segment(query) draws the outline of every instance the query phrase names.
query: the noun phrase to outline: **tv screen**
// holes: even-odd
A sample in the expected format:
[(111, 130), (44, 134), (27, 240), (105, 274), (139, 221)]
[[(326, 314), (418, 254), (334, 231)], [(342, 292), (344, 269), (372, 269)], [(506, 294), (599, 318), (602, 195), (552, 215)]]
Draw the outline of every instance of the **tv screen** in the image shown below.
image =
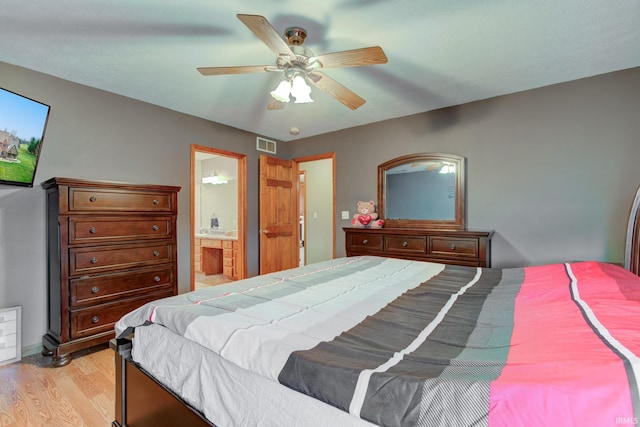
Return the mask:
[(40, 155), (50, 108), (49, 106), (7, 90), (0, 88), (0, 184), (5, 184), (32, 187)]

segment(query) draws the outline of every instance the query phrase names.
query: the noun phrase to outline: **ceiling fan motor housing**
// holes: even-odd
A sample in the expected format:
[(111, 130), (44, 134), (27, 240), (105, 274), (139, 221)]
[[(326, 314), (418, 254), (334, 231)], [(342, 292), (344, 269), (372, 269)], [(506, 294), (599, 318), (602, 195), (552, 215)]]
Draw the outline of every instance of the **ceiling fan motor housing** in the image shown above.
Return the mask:
[(307, 36), (307, 32), (303, 28), (297, 27), (290, 27), (285, 30), (285, 37), (288, 43), (295, 46), (303, 44)]

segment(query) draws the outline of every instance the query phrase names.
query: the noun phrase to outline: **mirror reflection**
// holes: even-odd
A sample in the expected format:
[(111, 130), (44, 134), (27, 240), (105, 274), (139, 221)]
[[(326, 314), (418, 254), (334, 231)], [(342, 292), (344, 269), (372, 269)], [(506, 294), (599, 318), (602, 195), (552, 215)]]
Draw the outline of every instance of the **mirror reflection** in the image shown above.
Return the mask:
[[(405, 164), (386, 170), (386, 202), (387, 206), (386, 219), (399, 219), (408, 218), (426, 220), (455, 220), (456, 165), (450, 162), (425, 160)], [(421, 197), (416, 197), (419, 193)]]
[(457, 155), (434, 153), (418, 153), (392, 159), (378, 166), (378, 210), (381, 217), (385, 219), (385, 227), (447, 229), (465, 229), (465, 158)]

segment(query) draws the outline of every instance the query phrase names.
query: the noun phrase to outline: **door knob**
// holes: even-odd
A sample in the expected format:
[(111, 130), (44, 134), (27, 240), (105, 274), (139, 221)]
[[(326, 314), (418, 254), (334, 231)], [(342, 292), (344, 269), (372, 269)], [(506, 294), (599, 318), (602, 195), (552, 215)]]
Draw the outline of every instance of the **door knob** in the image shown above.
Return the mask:
[(260, 232), (266, 235), (267, 234), (269, 234), (269, 230), (265, 228), (265, 229), (260, 230)]

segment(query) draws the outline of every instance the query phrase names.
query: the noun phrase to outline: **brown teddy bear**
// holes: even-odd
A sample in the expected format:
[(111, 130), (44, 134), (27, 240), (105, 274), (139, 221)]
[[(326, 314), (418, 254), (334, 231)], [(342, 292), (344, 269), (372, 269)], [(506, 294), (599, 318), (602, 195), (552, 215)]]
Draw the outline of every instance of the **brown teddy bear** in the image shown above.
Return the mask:
[(384, 220), (378, 218), (378, 215), (375, 211), (375, 204), (372, 200), (367, 202), (359, 201), (357, 205), (357, 211), (358, 213), (353, 216), (352, 222), (352, 226), (358, 228), (380, 228), (384, 225)]

